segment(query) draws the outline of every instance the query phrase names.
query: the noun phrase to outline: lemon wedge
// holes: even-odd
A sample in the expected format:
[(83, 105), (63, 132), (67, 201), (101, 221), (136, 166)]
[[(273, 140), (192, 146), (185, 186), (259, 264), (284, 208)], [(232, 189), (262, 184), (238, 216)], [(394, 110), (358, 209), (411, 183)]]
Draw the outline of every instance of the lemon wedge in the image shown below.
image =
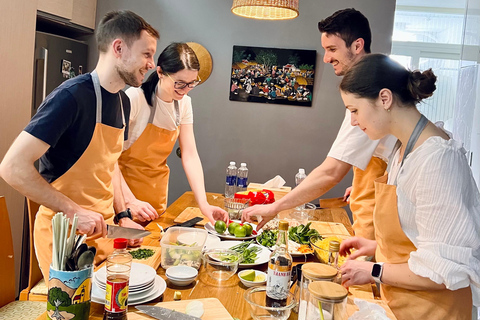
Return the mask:
[(256, 276), (255, 275), (254, 282), (264, 282), (265, 280), (265, 276), (262, 274), (260, 274)]

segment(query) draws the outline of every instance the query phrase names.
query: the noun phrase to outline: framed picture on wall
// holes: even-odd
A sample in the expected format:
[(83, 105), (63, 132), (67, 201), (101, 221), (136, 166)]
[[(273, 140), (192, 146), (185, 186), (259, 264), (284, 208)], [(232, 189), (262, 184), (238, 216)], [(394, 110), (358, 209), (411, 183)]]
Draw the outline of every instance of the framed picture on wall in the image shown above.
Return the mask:
[(312, 105), (315, 70), (316, 54), (316, 50), (288, 49), (241, 46), (234, 46), (233, 50), (229, 100), (235, 101), (295, 105), (309, 107)]

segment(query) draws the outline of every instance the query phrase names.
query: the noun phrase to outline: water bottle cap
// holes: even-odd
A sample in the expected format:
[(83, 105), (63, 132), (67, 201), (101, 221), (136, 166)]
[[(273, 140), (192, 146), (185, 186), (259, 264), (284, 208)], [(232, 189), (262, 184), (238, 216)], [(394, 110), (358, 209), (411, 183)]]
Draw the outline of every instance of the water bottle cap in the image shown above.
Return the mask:
[(232, 161), (231, 160), (230, 165), (235, 165), (237, 163)]
[(305, 169), (301, 168), (299, 170), (300, 175), (301, 174), (305, 174)]
[(245, 163), (241, 163), (241, 166), (246, 167), (248, 165)]
[(114, 240), (114, 249), (126, 249), (127, 247), (127, 239), (123, 238), (117, 238), (115, 239)]

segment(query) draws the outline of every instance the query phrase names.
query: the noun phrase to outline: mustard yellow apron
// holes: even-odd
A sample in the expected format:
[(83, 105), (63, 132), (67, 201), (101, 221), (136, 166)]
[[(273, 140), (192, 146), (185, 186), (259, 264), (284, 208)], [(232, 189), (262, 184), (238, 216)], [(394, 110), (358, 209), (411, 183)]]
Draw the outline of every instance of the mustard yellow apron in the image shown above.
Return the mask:
[[(90, 142), (87, 148), (79, 159), (67, 172), (51, 183), (51, 186), (58, 190), (83, 208), (102, 214), (108, 224), (113, 224), (114, 211), (113, 206), (113, 187), (112, 180), (115, 165), (123, 148), (124, 128), (117, 128), (102, 124), (102, 104), (101, 89), (97, 73), (95, 71), (91, 74), (94, 86), (96, 98), (96, 125)], [(34, 231), (34, 242), (37, 258), (44, 278), (48, 283), (49, 269), (52, 259), (52, 230), (51, 219), (57, 213), (44, 206), (40, 206), (35, 222)], [(86, 243), (97, 248), (95, 264), (104, 261), (113, 250), (113, 239), (101, 238), (97, 236), (93, 238), (88, 237)], [(120, 103), (123, 103), (119, 93)], [(122, 106), (122, 117), (123, 115), (123, 104)]]
[(171, 152), (180, 133), (179, 123), (180, 119), (179, 112), (178, 101), (174, 100), (176, 115), (176, 130), (171, 131), (152, 125), (156, 110), (156, 94), (154, 93), (152, 97), (152, 106), (149, 120), (147, 126), (140, 136), (130, 147), (121, 154), (119, 161), (119, 166), (125, 180), (130, 189), (137, 199), (148, 202), (154, 207), (158, 214), (162, 213), (166, 210), (168, 195), (168, 182), (170, 170), (167, 164), (167, 159)]

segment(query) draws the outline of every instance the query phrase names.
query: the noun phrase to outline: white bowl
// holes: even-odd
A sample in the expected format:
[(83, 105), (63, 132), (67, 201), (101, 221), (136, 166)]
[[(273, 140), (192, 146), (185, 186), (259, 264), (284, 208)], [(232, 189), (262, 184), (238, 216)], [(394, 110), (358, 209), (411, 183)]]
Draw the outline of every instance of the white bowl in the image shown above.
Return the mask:
[(195, 278), (183, 280), (174, 279), (170, 278), (167, 275), (167, 278), (173, 285), (178, 286), (186, 286), (192, 283), (195, 279)]
[(262, 275), (264, 275), (265, 279), (264, 281), (255, 282), (253, 281), (249, 281), (242, 278), (241, 275), (247, 272), (253, 270), (251, 269), (247, 269), (249, 270), (244, 270), (238, 273), (238, 276), (241, 282), (247, 287), (256, 287), (260, 286), (265, 285), (266, 281), (266, 277), (267, 277), (266, 273), (262, 272), (263, 271), (254, 270), (255, 272), (255, 276)]
[(198, 274), (198, 270), (192, 267), (186, 266), (174, 266), (167, 269), (165, 274), (169, 279), (184, 280), (193, 280)]

